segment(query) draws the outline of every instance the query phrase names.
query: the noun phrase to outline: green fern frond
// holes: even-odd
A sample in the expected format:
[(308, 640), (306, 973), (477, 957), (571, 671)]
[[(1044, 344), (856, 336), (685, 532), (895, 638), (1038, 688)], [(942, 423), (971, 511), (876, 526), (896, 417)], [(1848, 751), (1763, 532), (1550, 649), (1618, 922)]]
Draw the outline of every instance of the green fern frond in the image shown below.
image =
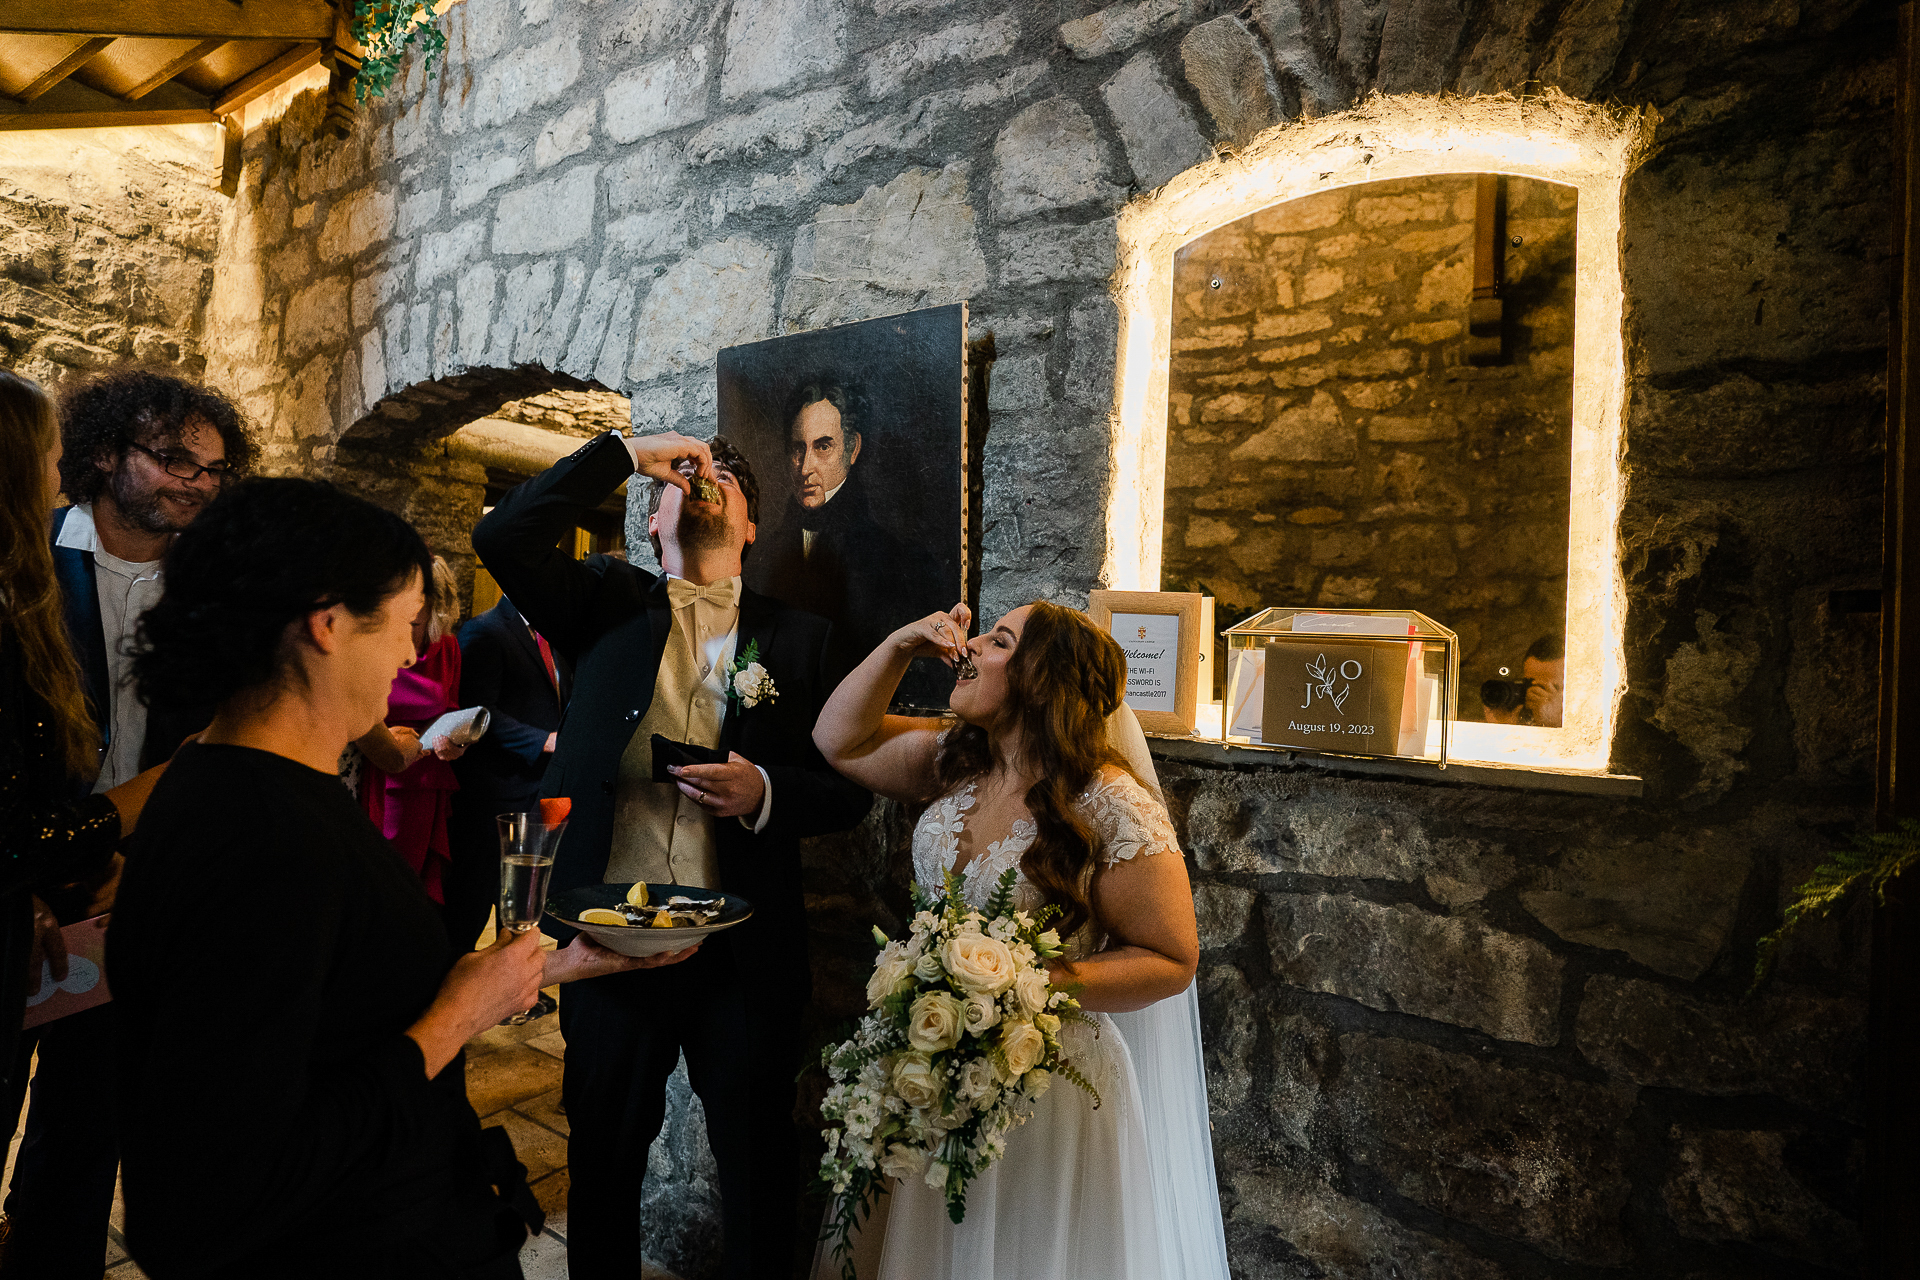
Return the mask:
[(1920, 862), (1920, 821), (1906, 819), (1893, 831), (1874, 833), (1857, 839), (1853, 847), (1829, 854), (1797, 889), (1783, 911), (1781, 926), (1757, 941), (1754, 988), (1769, 974), (1788, 935), (1807, 916), (1827, 916), (1858, 888), (1867, 887), (1884, 906), (1887, 883)]
[(1053, 1072), (1080, 1088), (1093, 1099), (1095, 1110), (1101, 1105), (1100, 1095), (1089, 1079), (1068, 1061), (1062, 1060), (1053, 1068)]
[(1018, 873), (1017, 868), (1010, 868), (1001, 875), (982, 913), (989, 920), (1012, 914), (1016, 882)]

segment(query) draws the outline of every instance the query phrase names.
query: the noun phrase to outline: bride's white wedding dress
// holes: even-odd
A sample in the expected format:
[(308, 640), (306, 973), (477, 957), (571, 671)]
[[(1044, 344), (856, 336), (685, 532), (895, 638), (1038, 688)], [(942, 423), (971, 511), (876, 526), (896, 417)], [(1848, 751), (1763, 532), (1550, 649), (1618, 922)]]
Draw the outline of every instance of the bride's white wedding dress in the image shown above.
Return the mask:
[[(1224, 1280), (1228, 1273), (1209, 1134), (1196, 998), (1190, 985), (1185, 993), (1132, 1015), (1094, 1015), (1094, 1026), (1069, 1021), (1060, 1031), (1062, 1050), (1096, 1087), (1101, 1105), (1060, 1077), (1035, 1105), (1032, 1118), (1008, 1134), (1006, 1155), (969, 1185), (964, 1222), (950, 1222), (943, 1195), (918, 1180), (897, 1180), (864, 1229), (856, 1250), (862, 1280)], [(1162, 854), (1179, 858), (1177, 838), (1162, 804), (1128, 775), (1097, 780), (1077, 801), (1077, 810), (1098, 838), (1103, 862)], [(970, 783), (931, 804), (916, 826), (913, 843), (914, 876), (921, 885), (936, 886), (957, 861), (959, 840), (975, 798)], [(962, 869), (962, 887), (968, 902), (983, 907), (1002, 873), (1019, 865), (1037, 830), (1025, 819)], [(1082, 960), (1105, 945), (1106, 936), (1090, 923), (1068, 940), (1067, 956)], [(1034, 911), (1042, 898), (1021, 873), (1017, 883), (1018, 905)], [(839, 1275), (823, 1249), (815, 1276)]]

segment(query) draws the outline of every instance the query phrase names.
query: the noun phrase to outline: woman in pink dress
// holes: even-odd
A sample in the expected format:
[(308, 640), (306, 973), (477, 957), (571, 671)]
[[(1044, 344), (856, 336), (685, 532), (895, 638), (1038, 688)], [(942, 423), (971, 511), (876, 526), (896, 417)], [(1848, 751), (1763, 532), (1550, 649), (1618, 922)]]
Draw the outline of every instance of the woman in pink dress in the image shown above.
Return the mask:
[(369, 816), (414, 871), (435, 903), (443, 906), (450, 855), (448, 827), (452, 793), (459, 788), (450, 764), (465, 748), (443, 744), (438, 750), (423, 750), (418, 735), (443, 713), (458, 709), (461, 651), (453, 630), (460, 612), (451, 567), (436, 555), (428, 597), (413, 625), (416, 661), (398, 673), (390, 689), (386, 720), (356, 742), (367, 758), (358, 793)]

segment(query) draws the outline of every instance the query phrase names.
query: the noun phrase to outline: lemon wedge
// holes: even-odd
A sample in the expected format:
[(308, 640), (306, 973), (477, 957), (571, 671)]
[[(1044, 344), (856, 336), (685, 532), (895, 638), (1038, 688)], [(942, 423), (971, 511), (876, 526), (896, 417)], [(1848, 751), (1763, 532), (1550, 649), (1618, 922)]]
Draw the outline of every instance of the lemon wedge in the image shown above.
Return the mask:
[(664, 909), (657, 912), (651, 924), (652, 928), (670, 928), (674, 927), (671, 914)]
[(627, 893), (626, 900), (629, 904), (637, 906), (645, 906), (648, 902), (648, 888), (646, 882), (636, 882)]
[(589, 908), (579, 913), (578, 922), (585, 924), (623, 926), (628, 924), (627, 918), (619, 912), (604, 908)]

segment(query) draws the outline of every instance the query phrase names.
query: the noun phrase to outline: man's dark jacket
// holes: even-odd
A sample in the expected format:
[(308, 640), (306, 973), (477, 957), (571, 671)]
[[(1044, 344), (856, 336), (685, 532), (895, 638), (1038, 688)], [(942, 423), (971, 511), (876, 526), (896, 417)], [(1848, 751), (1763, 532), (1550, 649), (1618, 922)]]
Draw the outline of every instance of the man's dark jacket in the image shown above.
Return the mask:
[(517, 811), (537, 796), (549, 761), (543, 749), (548, 735), (559, 728), (570, 680), (569, 671), (556, 654), (560, 688), (556, 690), (528, 626), (509, 598), (504, 598), (491, 609), (467, 621), (458, 632), (462, 652), (459, 702), (462, 707), (485, 706), (491, 712), (488, 730), (452, 766), (461, 787), (455, 794), (455, 804), (480, 802), (495, 813)]
[[(92, 552), (56, 545), (72, 506), (54, 511), (50, 536), (56, 543), (52, 548), (55, 570), (63, 601), (68, 631), (80, 667), (89, 708), (102, 734), (103, 755), (113, 730), (110, 710), (108, 653), (97, 589), (97, 569)], [(169, 759), (186, 737), (205, 728), (211, 719), (212, 707), (183, 707), (160, 703), (150, 708), (138, 764), (143, 771)], [(124, 696), (134, 696), (131, 689)]]
[[(573, 799), (569, 826), (556, 857), (551, 893), (601, 880), (609, 858), (620, 760), (651, 702), (660, 658), (673, 623), (664, 578), (601, 554), (576, 562), (555, 544), (634, 471), (624, 443), (609, 433), (512, 491), (477, 525), (472, 538), (477, 555), (523, 615), (574, 668), (571, 698), (540, 794)], [(773, 793), (770, 820), (757, 836), (732, 817), (714, 823), (721, 888), (745, 896), (755, 907), (755, 918), (713, 939), (734, 949), (737, 962), (799, 994), (808, 987), (798, 839), (851, 828), (864, 818), (872, 796), (829, 768), (810, 737), (814, 722), (832, 687), (826, 661), (829, 627), (825, 621), (747, 590), (741, 602), (736, 655), (754, 642), (779, 696), (748, 710), (731, 701), (719, 743), (767, 771)], [(565, 941), (570, 933), (549, 920), (542, 928)]]

